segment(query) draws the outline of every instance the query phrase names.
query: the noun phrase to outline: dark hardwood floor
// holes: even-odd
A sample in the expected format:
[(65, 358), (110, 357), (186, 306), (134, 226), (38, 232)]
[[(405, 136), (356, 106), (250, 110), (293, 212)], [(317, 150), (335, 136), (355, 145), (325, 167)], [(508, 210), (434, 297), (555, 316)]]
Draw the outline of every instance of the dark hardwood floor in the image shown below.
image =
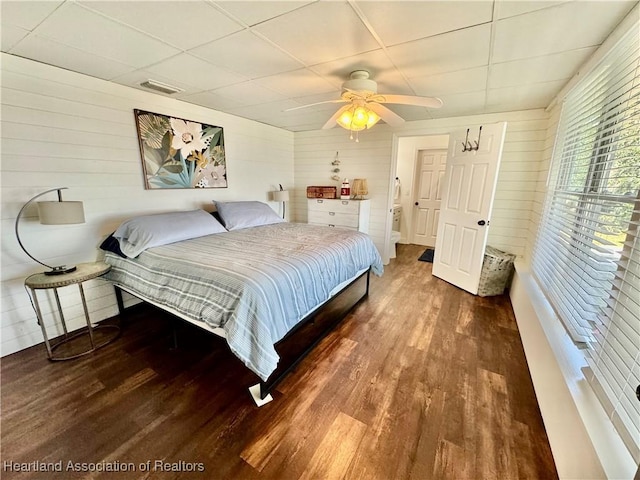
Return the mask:
[[(397, 258), (388, 265), (382, 278), (372, 277), (370, 295), (277, 388), (274, 401), (257, 409), (246, 389), (257, 379), (228, 350), (223, 341), (186, 324), (179, 328), (180, 348), (171, 351), (171, 317), (147, 305), (133, 308), (121, 338), (90, 356), (67, 362), (49, 363), (42, 344), (1, 359), (1, 428), (2, 478), (66, 478), (341, 479), (555, 479), (557, 475), (508, 296), (477, 298), (431, 276), (431, 264), (416, 261), (425, 248), (400, 244)], [(6, 465), (36, 461), (62, 467), (62, 472), (10, 472)], [(129, 470), (117, 472), (91, 472), (90, 468)]]

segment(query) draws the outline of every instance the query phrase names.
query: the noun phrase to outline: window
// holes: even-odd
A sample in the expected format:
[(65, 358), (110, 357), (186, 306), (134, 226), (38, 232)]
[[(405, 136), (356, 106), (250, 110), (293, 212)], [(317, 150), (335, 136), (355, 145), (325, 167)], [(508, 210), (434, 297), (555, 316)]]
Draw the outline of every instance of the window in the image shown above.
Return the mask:
[(636, 461), (640, 461), (640, 404), (635, 391), (640, 384), (640, 79), (639, 39), (634, 27), (566, 97), (563, 104), (549, 176), (545, 205), (532, 260), (532, 270), (542, 289), (575, 342), (585, 349), (589, 365), (586, 373), (608, 414)]

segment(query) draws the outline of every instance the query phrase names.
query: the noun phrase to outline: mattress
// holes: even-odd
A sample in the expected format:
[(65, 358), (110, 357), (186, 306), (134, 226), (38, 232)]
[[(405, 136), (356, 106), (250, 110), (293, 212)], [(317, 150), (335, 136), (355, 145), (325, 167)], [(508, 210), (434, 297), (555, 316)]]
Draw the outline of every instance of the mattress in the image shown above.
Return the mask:
[(276, 368), (279, 358), (274, 345), (311, 311), (328, 300), (337, 286), (370, 267), (374, 274), (381, 275), (383, 270), (381, 258), (371, 239), (365, 234), (352, 230), (291, 223), (279, 223), (200, 237), (149, 249), (132, 260), (107, 252), (105, 259), (112, 267), (106, 278), (128, 291), (193, 321), (203, 323), (211, 329), (222, 329), (231, 350), (250, 369), (265, 381)]

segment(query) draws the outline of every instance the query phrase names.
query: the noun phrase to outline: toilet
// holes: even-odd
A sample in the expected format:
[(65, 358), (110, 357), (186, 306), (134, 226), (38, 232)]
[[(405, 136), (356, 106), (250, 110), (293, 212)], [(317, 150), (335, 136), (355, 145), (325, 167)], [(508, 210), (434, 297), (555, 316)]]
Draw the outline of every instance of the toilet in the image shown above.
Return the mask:
[(399, 205), (394, 205), (393, 209), (393, 213), (392, 230), (390, 236), (391, 247), (390, 252), (390, 258), (396, 258), (396, 245), (400, 240), (401, 237), (400, 228), (401, 213), (402, 207)]

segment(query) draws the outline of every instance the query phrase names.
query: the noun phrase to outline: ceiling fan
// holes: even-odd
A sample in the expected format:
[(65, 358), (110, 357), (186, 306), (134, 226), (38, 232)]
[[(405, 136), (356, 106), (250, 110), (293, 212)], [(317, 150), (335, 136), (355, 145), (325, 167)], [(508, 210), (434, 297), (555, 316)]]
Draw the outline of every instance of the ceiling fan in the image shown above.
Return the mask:
[(383, 105), (384, 103), (419, 106), (430, 108), (440, 108), (444, 103), (437, 97), (428, 97), (377, 93), (377, 83), (371, 79), (368, 70), (355, 70), (350, 75), (350, 79), (342, 84), (342, 93), (340, 99), (318, 102), (289, 109), (287, 111), (300, 109), (327, 103), (347, 103), (332, 115), (322, 128), (327, 129), (333, 128), (336, 124), (352, 132), (357, 132), (366, 128), (370, 128), (381, 119), (391, 126), (398, 126), (404, 124), (404, 119)]

